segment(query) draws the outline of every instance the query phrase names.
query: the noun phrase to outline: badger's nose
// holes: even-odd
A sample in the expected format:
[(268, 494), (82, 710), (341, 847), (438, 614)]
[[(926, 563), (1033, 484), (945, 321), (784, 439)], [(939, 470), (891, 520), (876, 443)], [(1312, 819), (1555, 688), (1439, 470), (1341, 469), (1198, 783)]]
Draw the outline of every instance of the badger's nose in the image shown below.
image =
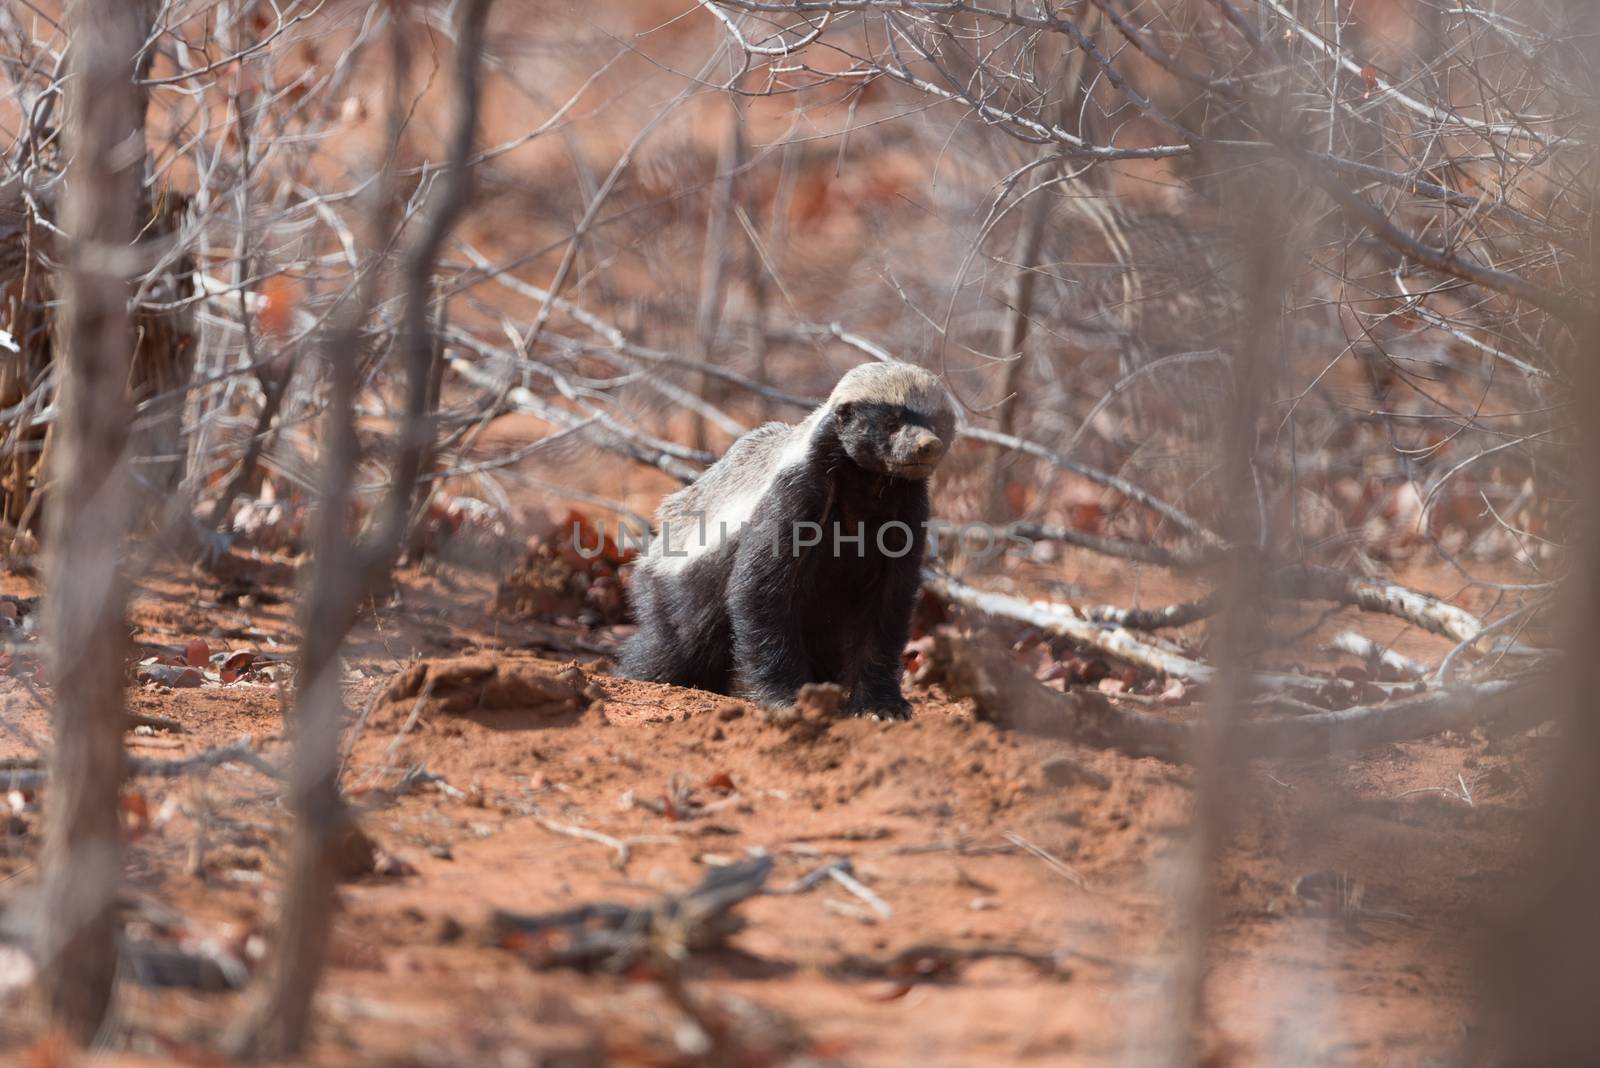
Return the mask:
[(912, 453), (915, 463), (930, 463), (939, 459), (944, 454), (946, 447), (944, 442), (936, 435), (924, 430), (917, 438), (912, 447)]

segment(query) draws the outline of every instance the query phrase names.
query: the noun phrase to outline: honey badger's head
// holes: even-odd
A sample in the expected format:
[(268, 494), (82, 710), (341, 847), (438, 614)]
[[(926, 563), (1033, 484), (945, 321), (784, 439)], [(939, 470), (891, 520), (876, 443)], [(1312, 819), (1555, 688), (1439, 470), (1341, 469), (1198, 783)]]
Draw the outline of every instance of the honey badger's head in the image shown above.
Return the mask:
[(857, 466), (872, 472), (900, 478), (921, 480), (930, 477), (950, 445), (955, 432), (956, 417), (951, 398), (936, 376), (912, 364), (877, 363), (856, 367), (841, 378), (828, 400), (836, 433), (844, 452)]

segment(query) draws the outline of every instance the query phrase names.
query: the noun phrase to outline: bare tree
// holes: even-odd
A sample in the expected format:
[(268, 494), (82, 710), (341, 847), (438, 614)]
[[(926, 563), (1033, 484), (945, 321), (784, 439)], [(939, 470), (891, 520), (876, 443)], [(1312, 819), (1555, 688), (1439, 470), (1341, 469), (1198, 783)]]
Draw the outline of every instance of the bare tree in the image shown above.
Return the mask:
[(1584, 350), (1591, 355), (1579, 372), (1582, 390), (1576, 407), (1583, 431), (1574, 444), (1573, 484), (1582, 493), (1586, 522), (1576, 564), (1564, 593), (1568, 661), (1531, 696), (1555, 720), (1561, 741), (1525, 862), (1485, 934), (1478, 977), (1498, 1055), (1507, 1063), (1548, 1068), (1593, 1062), (1600, 1053), (1600, 1023), (1593, 1010), (1600, 993), (1593, 963), (1600, 950), (1600, 928), (1589, 889), (1600, 874), (1600, 717), (1595, 713), (1600, 677), (1593, 651), (1600, 629), (1600, 492), (1593, 458), (1600, 449), (1600, 381), (1593, 356), (1600, 353), (1600, 320), (1586, 330)]
[[(363, 602), (385, 582), (405, 542), (415, 495), (434, 442), (438, 344), (430, 323), (434, 271), (441, 247), (466, 206), (470, 188), (468, 166), (477, 127), (486, 23), (492, 0), (467, 0), (459, 5), (454, 82), (455, 111), (445, 172), (401, 268), (404, 287), (398, 343), (406, 375), (398, 445), (387, 494), (367, 538), (355, 543), (348, 534), (353, 478), (360, 454), (355, 423), (360, 328), (373, 303), (372, 273), (354, 309), (324, 347), (331, 379), (315, 552), (305, 599), (295, 704), (289, 721), (296, 742), (289, 789), (293, 819), (288, 872), (273, 958), (230, 1044), (239, 1054), (276, 1058), (299, 1054), (309, 1034), (314, 997), (325, 963), (340, 848), (355, 828), (339, 791), (338, 743), (344, 719), (340, 650)], [(407, 25), (399, 19), (395, 25), (394, 106), (390, 126), (391, 153), (400, 133), (401, 97), (408, 80)], [(376, 228), (379, 255), (393, 233), (382, 220)], [(392, 210), (387, 197), (380, 194), (380, 221)], [(383, 165), (392, 172), (393, 155)]]
[[(1491, 1021), (1495, 1052), (1505, 1062), (1545, 1067), (1593, 1062), (1600, 1054), (1600, 1021), (1592, 1010), (1600, 994), (1593, 963), (1600, 952), (1600, 926), (1589, 891), (1600, 872), (1600, 720), (1596, 708), (1600, 671), (1593, 650), (1600, 633), (1600, 468), (1594, 463), (1600, 448), (1600, 316), (1599, 309), (1578, 323), (1572, 416), (1577, 425), (1563, 466), (1582, 515), (1571, 575), (1561, 598), (1567, 660), (1545, 680), (1538, 697), (1555, 720), (1561, 741), (1525, 862), (1486, 935), (1478, 976)], [(1590, 4), (1570, 3), (1566, 5), (1572, 40), (1582, 43), (1555, 68), (1568, 80), (1576, 106), (1587, 116), (1589, 145), (1600, 128), (1600, 67), (1595, 46), (1600, 17)], [(1600, 187), (1592, 170), (1580, 180), (1591, 199), (1588, 239), (1590, 284), (1600, 284)], [(1590, 300), (1600, 309), (1600, 291)]]
[(117, 965), (117, 898), (121, 863), (119, 793), (123, 768), (123, 668), (128, 642), (125, 617), (127, 585), (120, 560), (135, 501), (127, 447), (132, 411), (127, 389), (132, 351), (128, 281), (137, 273), (136, 212), (145, 165), (142, 138), (144, 96), (132, 87), (152, 15), (143, 2), (77, 0), (67, 11), (73, 38), (66, 146), (70, 154), (62, 227), (70, 243), (63, 280), (61, 416), (55, 430), (46, 568), (48, 636), (55, 693), (48, 837), (43, 861), (39, 949), (51, 1015), (81, 1042), (91, 1039), (108, 1014)]

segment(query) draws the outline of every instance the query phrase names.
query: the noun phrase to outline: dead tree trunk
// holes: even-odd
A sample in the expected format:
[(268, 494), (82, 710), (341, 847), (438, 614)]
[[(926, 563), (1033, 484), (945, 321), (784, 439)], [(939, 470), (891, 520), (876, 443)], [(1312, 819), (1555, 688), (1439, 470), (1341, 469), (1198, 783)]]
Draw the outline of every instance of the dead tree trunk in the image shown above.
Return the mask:
[(1257, 461), (1259, 423), (1272, 398), (1273, 355), (1283, 349), (1280, 343), (1289, 264), (1291, 174), (1263, 166), (1250, 176), (1255, 195), (1231, 206), (1250, 240), (1240, 290), (1248, 295), (1231, 366), (1232, 397), (1227, 418), (1219, 424), (1219, 464), (1224, 504), (1224, 536), (1234, 548), (1220, 564), (1217, 594), (1221, 606), (1209, 636), (1219, 668), (1208, 720), (1197, 738), (1195, 798), (1188, 854), (1176, 894), (1175, 920), (1182, 939), (1171, 976), (1170, 1005), (1164, 1006), (1153, 1053), (1158, 1064), (1197, 1065), (1204, 1059), (1199, 1039), (1211, 1011), (1207, 1003), (1207, 981), (1219, 917), (1216, 884), (1219, 863), (1232, 836), (1243, 794), (1239, 769), (1249, 752), (1242, 723), (1256, 684), (1251, 661), (1263, 641), (1261, 606), (1267, 592), (1263, 562), (1268, 535), (1267, 520), (1258, 503), (1263, 493)]
[[(415, 495), (435, 442), (439, 350), (427, 314), (440, 250), (465, 208), (469, 193), (469, 162), (477, 123), (486, 22), (491, 0), (466, 0), (458, 6), (456, 105), (448, 161), (421, 230), (407, 252), (403, 266), (404, 301), (397, 349), (404, 363), (405, 397), (389, 490), (367, 539), (353, 545), (346, 531), (360, 449), (354, 421), (357, 396), (359, 328), (376, 295), (370, 280), (357, 303), (358, 312), (323, 347), (331, 363), (324, 479), (310, 588), (306, 592), (295, 704), (291, 722), (295, 746), (289, 781), (293, 827), (277, 944), (249, 1008), (229, 1044), (234, 1055), (273, 1058), (297, 1056), (309, 1039), (315, 994), (325, 966), (338, 856), (354, 825), (338, 788), (338, 743), (344, 718), (339, 652), (361, 605), (392, 569), (405, 541)], [(398, 25), (394, 101), (402, 100), (408, 64), (403, 25)], [(391, 120), (391, 142), (398, 143), (402, 126)]]
[[(1582, 510), (1583, 530), (1565, 586), (1568, 659), (1540, 702), (1550, 709), (1560, 735), (1527, 862), (1516, 869), (1512, 902), (1487, 932), (1480, 971), (1485, 1007), (1494, 1025), (1495, 1062), (1538, 1067), (1596, 1063), (1600, 1056), (1600, 984), (1594, 964), (1600, 953), (1600, 920), (1594, 908), (1594, 881), (1600, 878), (1600, 717), (1595, 706), (1600, 689), (1600, 661), (1593, 653), (1600, 634), (1600, 469), (1593, 463), (1600, 441), (1600, 319), (1597, 310), (1576, 331), (1576, 387), (1569, 406), (1577, 431), (1566, 458), (1569, 484)], [(1588, 276), (1592, 292), (1600, 289), (1600, 186), (1590, 175)], [(1600, 26), (1600, 11), (1575, 0), (1568, 7), (1572, 40), (1592, 42)], [(1592, 87), (1598, 70), (1592, 45), (1576, 52), (1564, 76)], [(1589, 135), (1600, 130), (1600, 101), (1590, 95)]]
[(121, 862), (119, 790), (124, 768), (122, 734), (126, 588), (119, 557), (134, 503), (127, 448), (132, 410), (127, 390), (132, 352), (128, 299), (144, 152), (130, 152), (142, 127), (142, 99), (132, 88), (136, 59), (151, 26), (146, 4), (115, 0), (75, 0), (68, 12), (73, 44), (67, 143), (70, 154), (63, 220), (70, 241), (60, 331), (63, 376), (52, 470), (51, 531), (46, 557), (46, 627), (56, 699), (42, 882), (47, 907), (40, 912), (41, 981), (53, 1021), (80, 1041), (91, 1040), (109, 1011), (116, 968), (116, 919), (114, 911)]

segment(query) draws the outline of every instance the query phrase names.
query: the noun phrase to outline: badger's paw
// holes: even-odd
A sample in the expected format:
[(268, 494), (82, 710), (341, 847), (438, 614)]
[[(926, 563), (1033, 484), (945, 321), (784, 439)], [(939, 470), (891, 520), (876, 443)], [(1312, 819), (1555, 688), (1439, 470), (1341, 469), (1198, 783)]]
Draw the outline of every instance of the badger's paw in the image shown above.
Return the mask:
[(912, 718), (912, 705), (903, 698), (896, 700), (879, 700), (864, 703), (861, 707), (850, 709), (853, 714), (880, 721), (904, 721)]

